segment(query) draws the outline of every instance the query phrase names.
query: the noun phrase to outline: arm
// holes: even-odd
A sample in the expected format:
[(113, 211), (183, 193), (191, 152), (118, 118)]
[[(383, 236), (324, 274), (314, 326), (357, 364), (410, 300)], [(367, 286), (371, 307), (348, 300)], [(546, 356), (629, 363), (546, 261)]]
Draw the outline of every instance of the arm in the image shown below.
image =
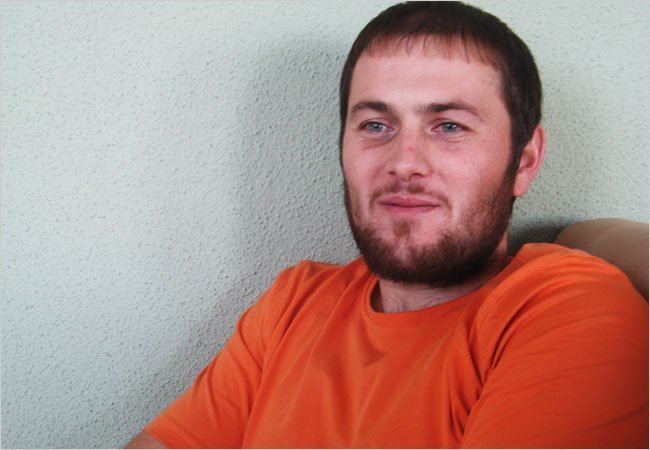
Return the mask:
[(142, 431), (131, 441), (123, 448), (130, 449), (163, 449), (168, 448), (156, 439), (151, 435), (145, 431)]
[(157, 417), (145, 426), (143, 431), (129, 444), (129, 448), (232, 448), (241, 447), (245, 431), (261, 380), (267, 345), (274, 327), (279, 304), (283, 304), (286, 286), (292, 283), (294, 272), (289, 269), (284, 271), (258, 301), (242, 315), (233, 334), (224, 347), (200, 373), (190, 388), (182, 394)]

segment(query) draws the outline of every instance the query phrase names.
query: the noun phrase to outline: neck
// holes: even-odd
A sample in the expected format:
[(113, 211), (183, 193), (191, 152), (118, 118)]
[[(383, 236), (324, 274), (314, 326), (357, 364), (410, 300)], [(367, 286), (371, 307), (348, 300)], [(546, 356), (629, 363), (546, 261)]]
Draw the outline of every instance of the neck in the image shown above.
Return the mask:
[(508, 263), (510, 259), (507, 254), (505, 235), (490, 259), (490, 263), (483, 272), (461, 284), (439, 288), (421, 285), (413, 285), (400, 283), (380, 278), (372, 294), (371, 303), (374, 310), (380, 312), (393, 313), (415, 311), (442, 304), (468, 294), (477, 290), (504, 268)]

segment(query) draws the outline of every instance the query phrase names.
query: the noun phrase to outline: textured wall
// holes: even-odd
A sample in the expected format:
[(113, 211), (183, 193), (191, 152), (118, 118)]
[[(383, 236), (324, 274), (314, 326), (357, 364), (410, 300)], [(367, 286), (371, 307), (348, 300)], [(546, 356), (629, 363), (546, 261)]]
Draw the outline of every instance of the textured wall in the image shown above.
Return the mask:
[[(337, 153), (337, 80), (343, 60), (356, 32), (388, 2), (284, 3), (268, 2), (6, 2), (1, 5), (2, 233), (2, 435), (3, 447), (76, 447), (121, 446), (182, 390), (225, 341), (241, 311), (251, 303), (281, 268), (305, 258), (344, 262), (356, 254), (343, 214)], [(650, 2), (556, 2), (485, 2), (477, 3), (507, 21), (529, 44), (538, 61), (545, 86), (545, 123), (550, 138), (546, 165), (531, 193), (517, 204), (513, 240), (551, 239), (560, 226), (576, 220), (612, 216), (648, 220), (648, 75), (650, 68), (646, 46)]]

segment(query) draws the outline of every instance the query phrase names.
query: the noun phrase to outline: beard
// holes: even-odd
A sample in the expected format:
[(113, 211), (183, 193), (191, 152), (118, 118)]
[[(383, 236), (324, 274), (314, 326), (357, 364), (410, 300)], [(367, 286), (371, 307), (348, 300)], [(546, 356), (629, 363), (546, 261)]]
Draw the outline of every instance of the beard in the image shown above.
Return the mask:
[[(512, 190), (515, 172), (508, 170), (498, 186), (474, 201), (471, 208), (464, 212), (461, 222), (457, 228), (444, 230), (435, 242), (423, 244), (414, 244), (410, 238), (414, 223), (408, 219), (394, 219), (392, 231), (395, 238), (392, 242), (383, 238), (370, 219), (364, 221), (360, 220), (360, 207), (357, 199), (352, 197), (344, 176), (344, 200), (348, 219), (355, 242), (369, 269), (380, 278), (400, 283), (422, 285), (433, 288), (442, 288), (461, 284), (478, 276), (494, 262), (496, 249), (508, 228), (514, 201)], [(396, 182), (372, 194), (370, 202), (370, 212), (374, 204), (374, 200), (383, 194), (397, 193), (406, 191), (410, 194), (428, 193), (421, 185), (405, 185)], [(406, 248), (400, 251), (399, 244), (403, 240)]]

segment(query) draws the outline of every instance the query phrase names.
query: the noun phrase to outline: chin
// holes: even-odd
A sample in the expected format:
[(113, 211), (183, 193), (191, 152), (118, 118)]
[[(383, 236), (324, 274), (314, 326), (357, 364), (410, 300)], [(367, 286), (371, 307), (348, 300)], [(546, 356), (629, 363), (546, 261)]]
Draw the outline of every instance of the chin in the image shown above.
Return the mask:
[(415, 261), (417, 258), (417, 253), (426, 252), (435, 254), (438, 250), (439, 245), (438, 241), (414, 241), (410, 238), (404, 239), (397, 242), (386, 241), (386, 248), (392, 249), (392, 259), (401, 263), (406, 266), (411, 266), (415, 265)]

